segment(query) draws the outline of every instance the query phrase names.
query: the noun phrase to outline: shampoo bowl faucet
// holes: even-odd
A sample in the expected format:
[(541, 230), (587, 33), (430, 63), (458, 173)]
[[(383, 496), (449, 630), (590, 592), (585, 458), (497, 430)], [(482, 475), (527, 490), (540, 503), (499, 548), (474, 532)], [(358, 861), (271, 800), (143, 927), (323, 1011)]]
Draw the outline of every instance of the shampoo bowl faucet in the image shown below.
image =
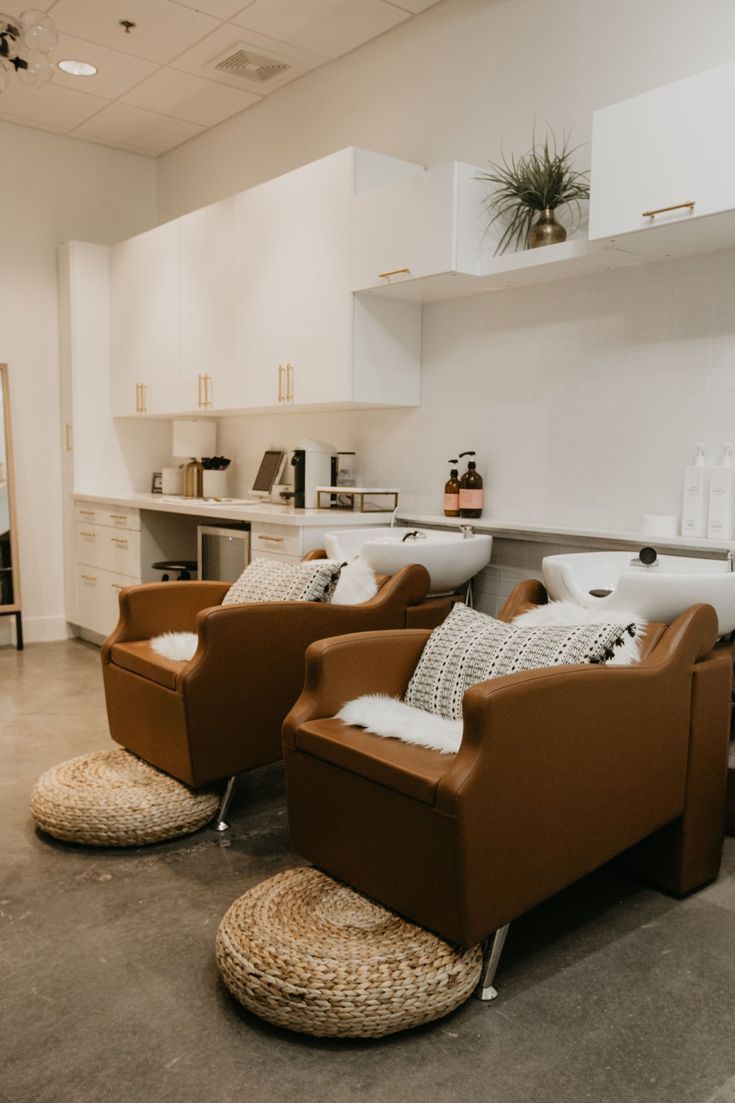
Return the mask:
[(406, 533), (402, 538), (401, 543), (403, 543), (410, 539), (413, 540), (427, 539), (426, 533), (417, 530), (413, 530)]
[(466, 524), (460, 526), (460, 530), (464, 539), (470, 539), (474, 535), (473, 526)]

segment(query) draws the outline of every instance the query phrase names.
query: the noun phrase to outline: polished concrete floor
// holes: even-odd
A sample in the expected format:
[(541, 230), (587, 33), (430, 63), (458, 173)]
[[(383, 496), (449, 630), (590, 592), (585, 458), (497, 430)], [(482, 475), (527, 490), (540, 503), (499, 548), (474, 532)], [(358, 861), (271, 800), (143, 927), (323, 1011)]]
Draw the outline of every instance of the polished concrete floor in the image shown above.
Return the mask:
[(380, 1041), (318, 1041), (272, 1028), (240, 1009), (219, 982), (213, 956), (214, 930), (230, 902), (253, 884), (299, 861), (290, 851), (280, 770), (272, 767), (244, 784), (227, 838), (206, 829), (179, 842), (119, 852), (87, 850), (39, 836), (28, 815), (28, 798), (37, 774), (67, 757), (108, 745), (97, 650), (82, 642), (30, 645), (23, 654), (0, 648), (0, 1103), (278, 1103), (285, 1101), (420, 1103), (479, 1100), (488, 1103), (638, 1103), (735, 1103), (735, 840), (727, 842), (723, 872), (717, 884), (681, 903), (627, 881), (609, 868), (599, 872), (513, 925), (498, 979), (499, 999), (485, 1006), (472, 999), (449, 1018), (419, 1030)]

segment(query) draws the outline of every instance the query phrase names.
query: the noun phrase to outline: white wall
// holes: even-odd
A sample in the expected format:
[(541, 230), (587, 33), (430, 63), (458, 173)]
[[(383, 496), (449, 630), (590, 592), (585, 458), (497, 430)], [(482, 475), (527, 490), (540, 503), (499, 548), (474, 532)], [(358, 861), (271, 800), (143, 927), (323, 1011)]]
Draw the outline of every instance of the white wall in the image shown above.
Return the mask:
[(547, 119), (557, 132), (571, 129), (575, 142), (589, 140), (592, 109), (732, 59), (735, 40), (735, 5), (729, 0), (700, 0), (695, 9), (685, 0), (443, 0), (439, 4), (355, 51), (283, 88), (257, 105), (160, 158), (160, 218), (168, 219), (346, 146), (356, 145), (431, 165), (454, 159), (480, 164), (498, 156), (503, 139), (508, 149), (526, 149), (535, 117), (541, 127)]
[[(497, 518), (636, 530), (643, 512), (679, 512), (682, 468), (698, 439), (708, 440), (713, 456), (720, 441), (735, 436), (735, 315), (729, 301), (735, 259), (730, 253), (457, 301), (425, 308), (421, 410), (341, 415), (252, 417), (222, 426), (220, 446), (238, 459), (236, 489), (246, 492), (262, 449), (269, 444), (292, 446), (303, 436), (317, 436), (359, 451), (364, 479), (402, 487), (404, 504), (438, 513), (448, 457), (475, 447), (488, 490), (487, 512)], [(534, 119), (588, 140), (592, 109), (731, 59), (735, 37), (735, 6), (728, 0), (703, 0), (694, 15), (685, 0), (555, 0), (445, 0), (407, 25), (283, 89), (277, 95), (160, 159), (160, 205), (165, 218), (208, 202), (345, 145), (358, 144), (429, 164), (456, 158), (480, 164), (498, 155), (502, 139), (508, 149), (526, 149)]]
[[(0, 122), (0, 148), (2, 152), (2, 244), (0, 248), (0, 361), (9, 364), (14, 445), (24, 627), (28, 639), (56, 638), (64, 632), (63, 593), (57, 246), (69, 238), (108, 243), (141, 231), (156, 222), (156, 169), (154, 160)], [(8, 619), (0, 621), (0, 641), (8, 642), (10, 626)]]

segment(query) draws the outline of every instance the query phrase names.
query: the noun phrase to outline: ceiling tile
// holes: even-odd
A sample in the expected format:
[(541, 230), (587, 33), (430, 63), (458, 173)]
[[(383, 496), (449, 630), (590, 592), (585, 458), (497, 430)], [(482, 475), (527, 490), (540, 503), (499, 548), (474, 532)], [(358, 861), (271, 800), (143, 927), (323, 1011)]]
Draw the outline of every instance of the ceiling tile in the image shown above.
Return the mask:
[(162, 69), (122, 98), (122, 102), (154, 111), (206, 127), (212, 126), (259, 101), (261, 97), (181, 71), (170, 69)]
[(234, 14), (242, 10), (245, 5), (243, 0), (174, 0), (174, 2), (186, 7), (202, 12), (222, 20), (227, 20)]
[(5, 116), (12, 116), (15, 121), (27, 121), (44, 122), (55, 129), (69, 130), (88, 119), (107, 104), (107, 100), (99, 97), (57, 86), (51, 83), (38, 89), (28, 88), (12, 75), (5, 91), (0, 94), (0, 113)]
[[(95, 0), (58, 0), (49, 11), (60, 30), (83, 39), (160, 64), (167, 63), (217, 27), (218, 20), (168, 0)], [(134, 21), (137, 25), (129, 34), (118, 23), (122, 18)]]
[[(172, 63), (172, 68), (184, 70), (243, 91), (254, 92), (262, 96), (269, 94), (295, 78), (322, 64), (327, 59), (308, 51), (285, 45), (270, 38), (242, 28), (231, 23), (226, 23)], [(261, 84), (249, 81), (214, 68), (211, 63), (220, 58), (228, 51), (239, 46), (243, 43), (264, 56), (280, 61), (285, 61), (290, 67), (287, 71)]]
[[(29, 8), (38, 9), (46, 11), (51, 7), (54, 0), (21, 0), (3, 0), (1, 10), (3, 14), (9, 15), (17, 17)], [(244, 6), (240, 3), (240, 7)]]
[(204, 127), (140, 109), (126, 104), (114, 103), (107, 106), (94, 117), (76, 129), (73, 135), (104, 140), (155, 155), (165, 152), (202, 132)]
[(90, 77), (75, 77), (64, 73), (57, 68), (54, 77), (54, 84), (75, 90), (92, 93), (112, 100), (120, 96), (149, 76), (159, 70), (156, 64), (61, 33), (53, 55), (55, 62), (67, 59), (86, 61), (98, 67), (98, 73)]
[(335, 58), (410, 18), (409, 14), (380, 0), (307, 0), (257, 0), (238, 15), (231, 18), (232, 22), (250, 31), (254, 31), (289, 44), (295, 44), (326, 57)]
[(417, 14), (435, 5), (440, 0), (384, 0), (394, 6), (413, 14)]

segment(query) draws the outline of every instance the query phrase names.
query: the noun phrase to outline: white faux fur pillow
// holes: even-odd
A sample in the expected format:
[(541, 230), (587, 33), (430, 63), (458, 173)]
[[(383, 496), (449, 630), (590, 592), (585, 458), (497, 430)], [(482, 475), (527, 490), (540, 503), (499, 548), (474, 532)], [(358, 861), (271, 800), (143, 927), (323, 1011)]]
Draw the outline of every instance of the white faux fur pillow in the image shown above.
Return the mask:
[(167, 632), (151, 639), (150, 644), (153, 650), (165, 658), (176, 661), (189, 661), (197, 650), (198, 642), (198, 637), (196, 633), (184, 632)]
[(348, 725), (363, 727), (372, 733), (387, 738), (395, 738), (411, 744), (440, 751), (444, 755), (458, 752), (462, 737), (462, 720), (447, 720), (436, 714), (408, 705), (402, 701), (385, 695), (372, 694), (362, 696), (344, 705), (335, 717)]
[(331, 603), (341, 605), (353, 605), (362, 603), (374, 597), (378, 590), (377, 580), (374, 572), (364, 560), (358, 556), (343, 566), (340, 575)]
[(614, 657), (606, 661), (606, 666), (631, 665), (639, 662), (642, 637), (647, 622), (636, 613), (612, 608), (582, 607), (571, 601), (552, 601), (545, 605), (538, 606), (515, 617), (511, 623), (524, 627), (535, 627), (543, 625), (582, 625), (619, 623), (635, 625), (635, 636), (624, 635), (622, 645), (615, 648)]

